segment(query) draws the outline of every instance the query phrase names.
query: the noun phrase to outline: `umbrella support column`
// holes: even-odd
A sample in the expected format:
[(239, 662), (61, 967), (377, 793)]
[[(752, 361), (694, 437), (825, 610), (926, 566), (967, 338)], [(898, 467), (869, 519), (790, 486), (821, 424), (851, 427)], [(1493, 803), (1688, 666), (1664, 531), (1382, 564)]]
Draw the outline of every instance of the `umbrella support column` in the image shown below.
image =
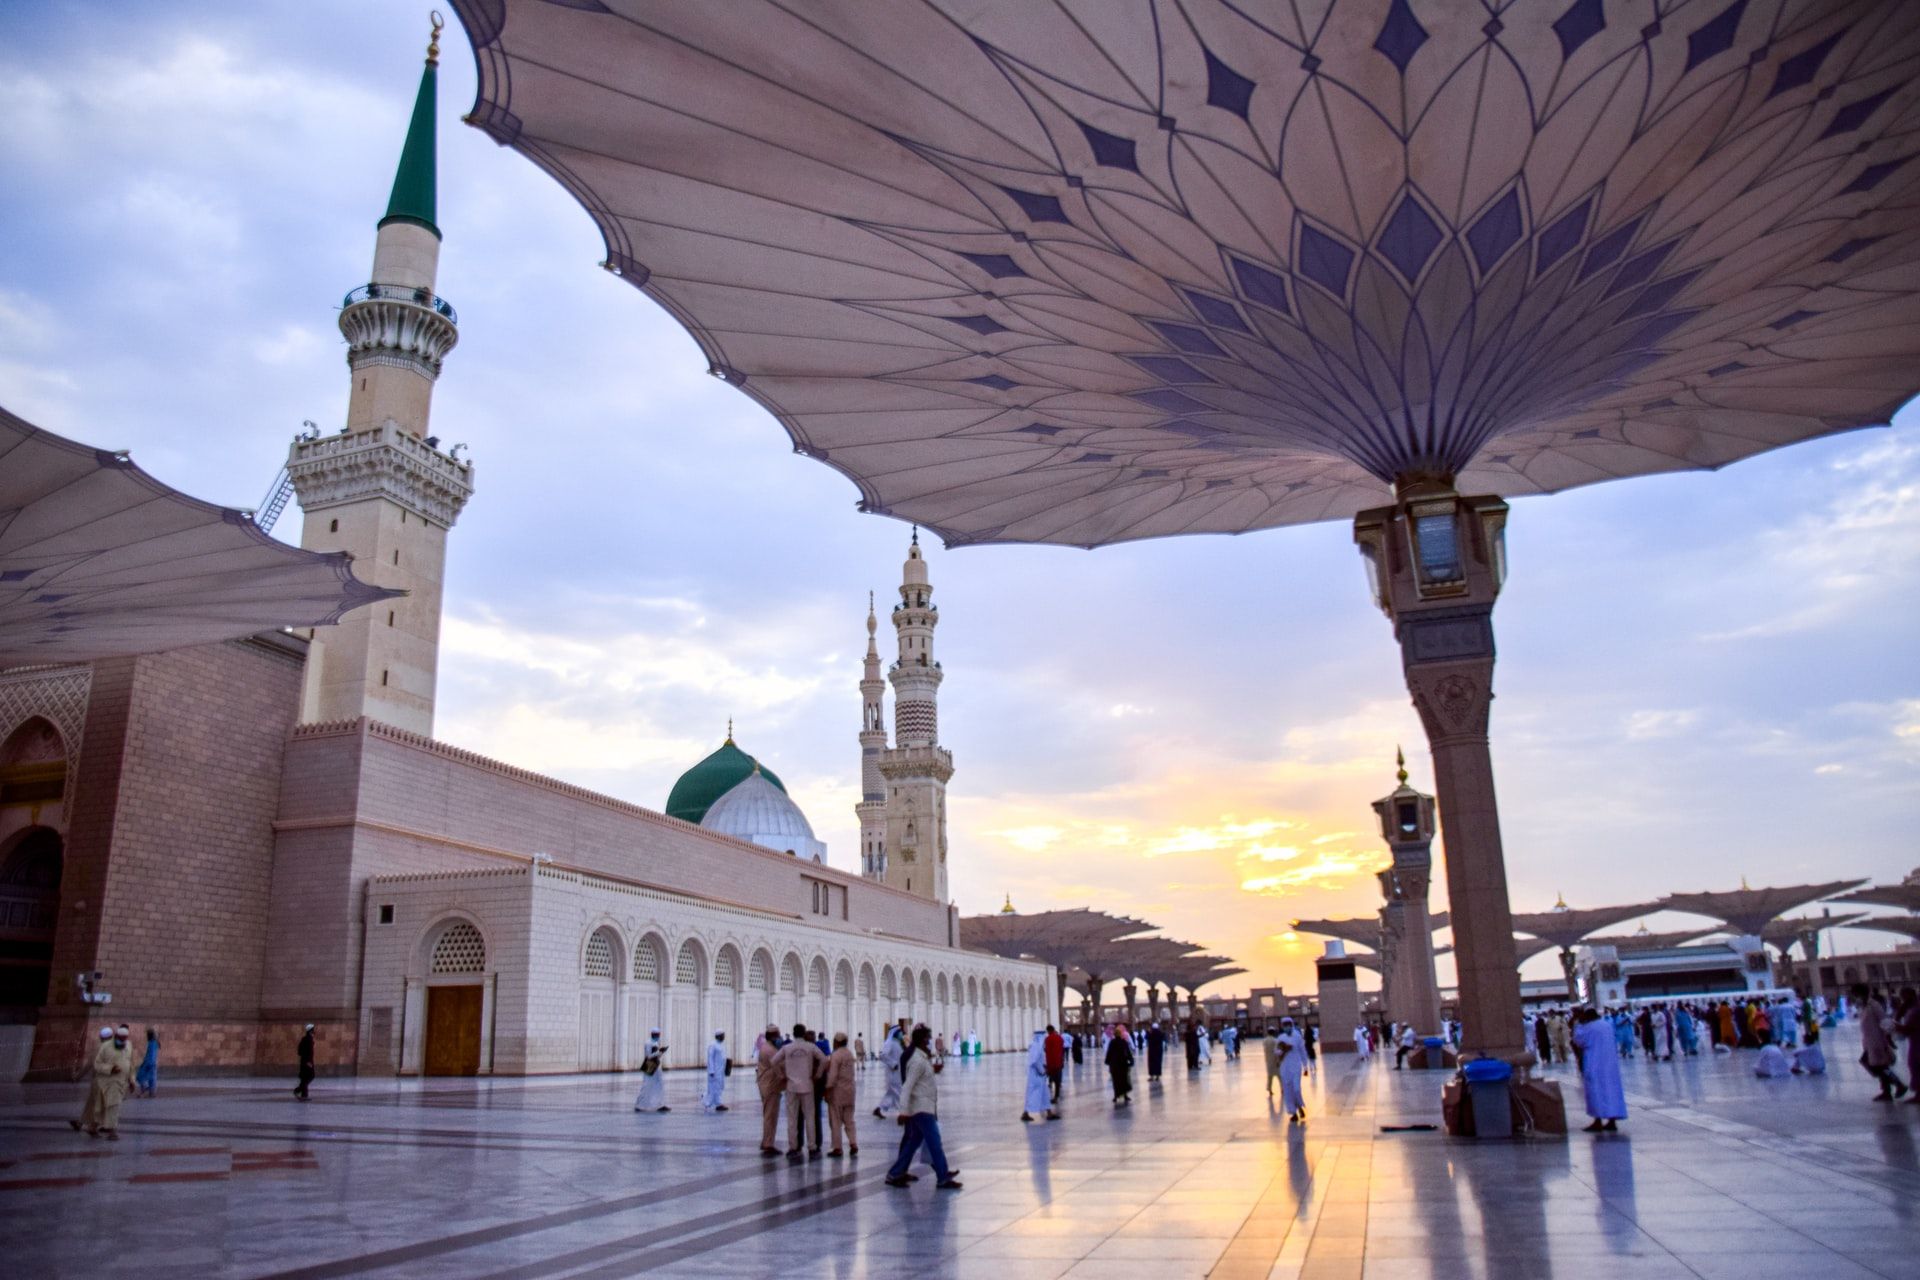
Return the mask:
[(1433, 759), (1458, 976), (1462, 1056), (1516, 1057), (1526, 1052), (1516, 958), (1488, 735), (1495, 653), (1491, 615), (1504, 573), (1505, 502), (1491, 497), (1463, 498), (1441, 482), (1402, 482), (1397, 504), (1357, 515), (1354, 534), (1368, 565), (1377, 602), (1394, 624), (1407, 684), (1428, 737)]

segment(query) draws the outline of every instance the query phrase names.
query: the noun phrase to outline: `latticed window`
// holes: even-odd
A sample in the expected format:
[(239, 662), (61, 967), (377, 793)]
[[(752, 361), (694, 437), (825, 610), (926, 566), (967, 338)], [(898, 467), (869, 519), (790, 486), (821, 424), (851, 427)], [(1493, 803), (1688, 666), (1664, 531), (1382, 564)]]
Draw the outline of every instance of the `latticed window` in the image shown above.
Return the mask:
[(764, 991), (771, 988), (771, 966), (767, 955), (761, 954), (756, 956), (750, 967), (749, 976), (749, 989)]
[(850, 966), (843, 963), (835, 972), (834, 991), (835, 996), (850, 996), (852, 976)]
[(858, 977), (858, 993), (861, 998), (871, 998), (874, 994), (874, 976), (871, 968), (863, 967)]
[(484, 972), (486, 959), (484, 941), (478, 929), (469, 922), (459, 921), (448, 927), (436, 941), (431, 958), (430, 973), (434, 975), (476, 973)]
[(811, 968), (810, 981), (810, 991), (815, 994), (825, 994), (828, 989), (829, 975), (824, 961), (816, 959)]
[(660, 979), (660, 957), (654, 941), (649, 938), (641, 941), (636, 948), (634, 958), (634, 973), (636, 981), (657, 983)]
[(898, 994), (897, 977), (889, 967), (882, 971), (881, 985), (884, 998), (891, 1000), (897, 998)]
[(614, 955), (611, 940), (605, 932), (597, 932), (590, 937), (587, 945), (584, 964), (584, 976), (591, 978), (611, 979), (615, 976)]
[(798, 992), (802, 976), (798, 960), (790, 956), (782, 968), (780, 982), (780, 988), (782, 992)]
[(729, 950), (723, 950), (716, 961), (715, 972), (715, 985), (726, 988), (734, 988), (737, 984), (737, 968), (735, 954)]
[(699, 965), (697, 952), (692, 943), (682, 945), (677, 957), (676, 966), (675, 981), (680, 984), (697, 985), (699, 980)]

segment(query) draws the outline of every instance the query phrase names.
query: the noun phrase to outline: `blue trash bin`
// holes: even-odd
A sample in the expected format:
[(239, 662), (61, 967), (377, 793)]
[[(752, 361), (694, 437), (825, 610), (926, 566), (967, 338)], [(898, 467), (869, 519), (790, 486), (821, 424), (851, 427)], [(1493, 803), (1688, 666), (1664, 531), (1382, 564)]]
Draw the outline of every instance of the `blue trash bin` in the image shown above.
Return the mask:
[(1510, 1094), (1512, 1067), (1503, 1060), (1483, 1058), (1466, 1063), (1462, 1071), (1471, 1099), (1476, 1136), (1483, 1138), (1510, 1138), (1512, 1134)]
[(1444, 1064), (1444, 1050), (1448, 1043), (1444, 1037), (1436, 1036), (1424, 1037), (1424, 1045), (1427, 1069), (1440, 1069)]

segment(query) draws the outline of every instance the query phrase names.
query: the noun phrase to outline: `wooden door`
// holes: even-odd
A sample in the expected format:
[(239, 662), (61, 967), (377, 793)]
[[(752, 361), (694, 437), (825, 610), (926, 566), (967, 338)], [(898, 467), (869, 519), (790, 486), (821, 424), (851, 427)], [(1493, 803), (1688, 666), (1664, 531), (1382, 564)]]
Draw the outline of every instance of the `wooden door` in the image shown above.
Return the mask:
[(483, 987), (477, 984), (429, 987), (427, 993), (425, 1075), (476, 1076), (480, 1065), (481, 1029)]

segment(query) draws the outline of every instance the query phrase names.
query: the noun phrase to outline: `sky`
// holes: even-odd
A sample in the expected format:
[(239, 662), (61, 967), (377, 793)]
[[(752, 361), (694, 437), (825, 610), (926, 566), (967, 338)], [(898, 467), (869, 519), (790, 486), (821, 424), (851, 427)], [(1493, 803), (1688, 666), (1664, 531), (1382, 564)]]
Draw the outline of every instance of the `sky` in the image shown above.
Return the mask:
[[(598, 267), (604, 250), (586, 214), (530, 164), (458, 121), (473, 97), (473, 64), (456, 26), (440, 69), (439, 291), (458, 307), (461, 333), (435, 394), (432, 431), (471, 446), (477, 492), (450, 537), (436, 737), (650, 807), (726, 733), (781, 774), (840, 868), (857, 870), (858, 692), (868, 591), (895, 597), (908, 528), (856, 510), (851, 484), (794, 452), (777, 422), (706, 372), (699, 350), (651, 300)], [(1860, 876), (1895, 881), (1920, 864), (1920, 406), (1891, 425), (1793, 447), (1715, 473), (1643, 478), (1513, 503), (1509, 581), (1499, 604), (1493, 749), (1514, 910), (1636, 902), (1673, 892)], [(1413, 784), (1431, 790), (1431, 773), (1388, 624), (1371, 605), (1345, 523), (1227, 537), (1178, 538), (1102, 549), (928, 547), (940, 628), (942, 738), (957, 760), (950, 792), (951, 888), (962, 912), (1091, 905), (1146, 918), (1249, 969), (1221, 990), (1273, 984), (1308, 992), (1319, 941), (1288, 929), (1291, 919), (1373, 913), (1385, 855), (1368, 802), (1392, 789), (1395, 745), (1406, 744)], [(25, 0), (0, 15), (0, 404), (48, 430), (132, 456), (168, 484), (231, 506), (259, 504), (303, 419), (337, 430), (349, 390), (335, 315), (342, 295), (365, 280), (420, 68), (428, 9), (404, 3), (56, 5)], [(1839, 930), (1840, 951), (1890, 947), (1896, 936)]]

